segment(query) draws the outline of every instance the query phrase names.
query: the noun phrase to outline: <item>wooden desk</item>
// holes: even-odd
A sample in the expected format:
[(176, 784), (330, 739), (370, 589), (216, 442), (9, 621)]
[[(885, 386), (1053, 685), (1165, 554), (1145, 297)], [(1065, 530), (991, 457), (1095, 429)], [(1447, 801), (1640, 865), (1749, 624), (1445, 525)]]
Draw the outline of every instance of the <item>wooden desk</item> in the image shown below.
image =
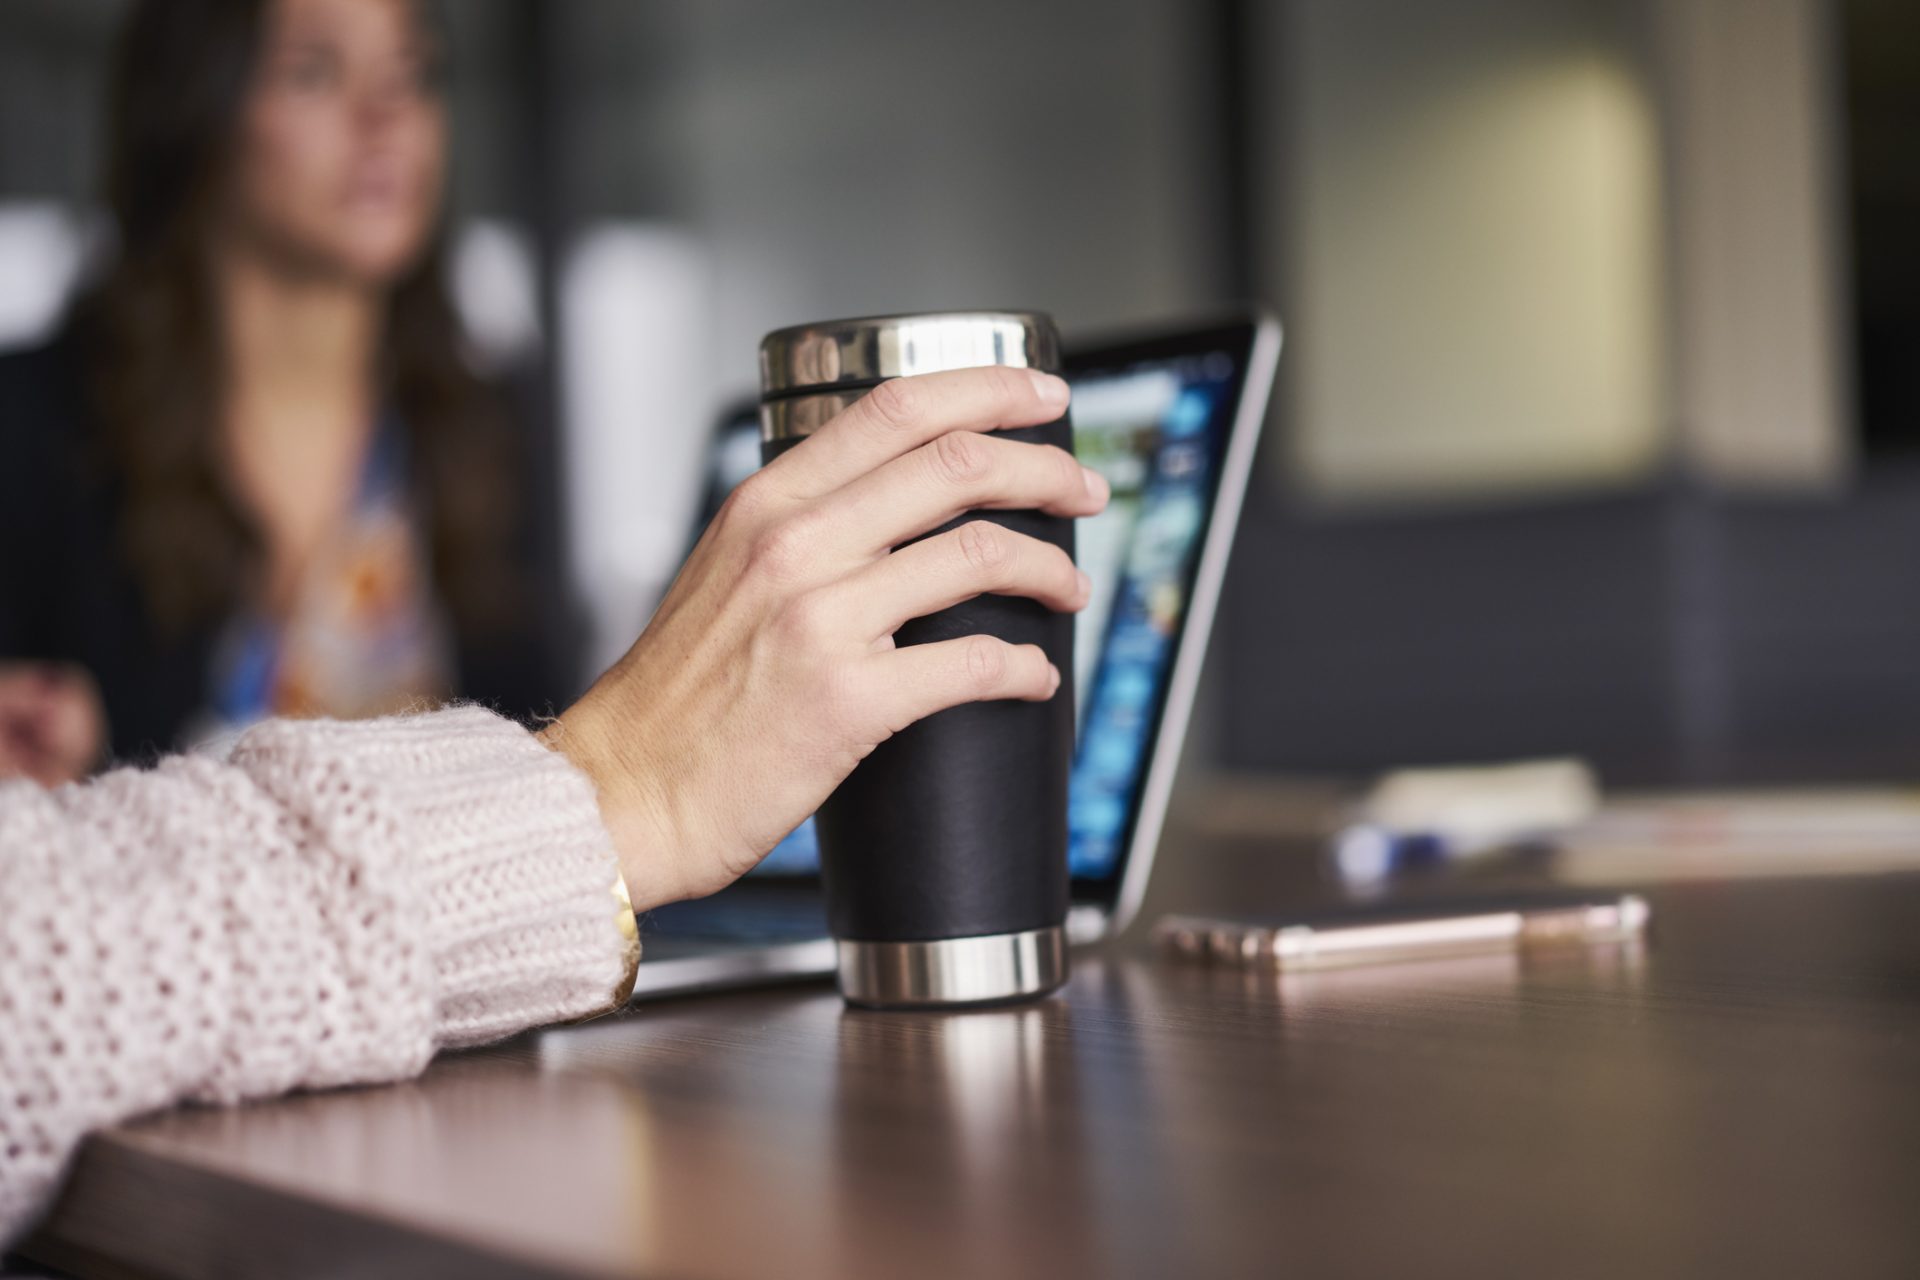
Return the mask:
[[(441, 1059), (420, 1082), (225, 1110), (179, 1110), (96, 1138), (36, 1249), (78, 1274), (110, 1276), (1078, 1276), (1920, 1275), (1920, 876), (1682, 888), (1656, 893), (1652, 943), (1536, 961), (1464, 960), (1277, 980), (1164, 964), (1129, 945), (1082, 961), (1065, 996), (1025, 1008), (950, 1016), (853, 1013), (820, 986), (665, 1002), (610, 1020)], [(1271, 852), (1197, 858), (1158, 905), (1206, 906), (1277, 875)]]

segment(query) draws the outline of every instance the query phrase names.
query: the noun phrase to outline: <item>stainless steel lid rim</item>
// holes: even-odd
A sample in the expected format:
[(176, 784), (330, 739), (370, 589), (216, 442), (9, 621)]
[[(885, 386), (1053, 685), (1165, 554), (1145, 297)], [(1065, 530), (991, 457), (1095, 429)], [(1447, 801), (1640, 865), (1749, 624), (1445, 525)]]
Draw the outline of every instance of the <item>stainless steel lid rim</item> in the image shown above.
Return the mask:
[(773, 332), (762, 341), (760, 353), (762, 394), (765, 401), (808, 392), (876, 384), (889, 378), (988, 365), (1002, 365), (1057, 371), (1060, 366), (1060, 343), (1054, 323), (1046, 313), (1013, 310), (890, 315), (852, 318), (791, 327)]

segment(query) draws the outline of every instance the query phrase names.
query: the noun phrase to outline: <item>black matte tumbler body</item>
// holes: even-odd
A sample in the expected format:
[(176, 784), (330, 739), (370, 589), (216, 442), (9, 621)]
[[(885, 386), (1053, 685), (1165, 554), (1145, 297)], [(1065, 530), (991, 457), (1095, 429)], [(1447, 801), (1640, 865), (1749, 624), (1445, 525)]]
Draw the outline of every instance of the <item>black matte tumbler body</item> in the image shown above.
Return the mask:
[[(1065, 919), (1068, 911), (1067, 788), (1074, 739), (1073, 619), (1028, 599), (986, 595), (903, 625), (894, 638), (900, 647), (982, 633), (1040, 646), (1063, 675), (1059, 692), (1044, 704), (1010, 700), (962, 705), (927, 717), (878, 746), (823, 805), (816, 819), (830, 929), (839, 943), (841, 989), (851, 1002), (881, 1007), (972, 1004), (1029, 998), (1053, 989), (1066, 979)], [(1058, 373), (1058, 339), (1044, 314), (995, 312), (874, 317), (781, 329), (761, 344), (763, 452), (769, 462), (889, 377), (992, 364), (1018, 365)], [(1072, 520), (1030, 511), (973, 511), (924, 536), (934, 536), (969, 520), (986, 519), (1074, 552)], [(1072, 449), (1069, 420), (997, 434)]]

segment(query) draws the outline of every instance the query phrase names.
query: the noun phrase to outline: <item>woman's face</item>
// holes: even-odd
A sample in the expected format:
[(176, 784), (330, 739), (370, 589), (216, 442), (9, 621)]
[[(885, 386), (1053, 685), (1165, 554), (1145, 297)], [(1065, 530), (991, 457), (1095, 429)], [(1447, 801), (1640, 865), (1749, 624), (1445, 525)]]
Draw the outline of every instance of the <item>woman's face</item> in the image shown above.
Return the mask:
[(283, 269), (375, 286), (390, 284), (417, 259), (437, 218), (445, 165), (445, 117), (433, 78), (435, 52), (410, 0), (269, 0), (259, 62), (241, 120), (229, 202), (231, 232)]

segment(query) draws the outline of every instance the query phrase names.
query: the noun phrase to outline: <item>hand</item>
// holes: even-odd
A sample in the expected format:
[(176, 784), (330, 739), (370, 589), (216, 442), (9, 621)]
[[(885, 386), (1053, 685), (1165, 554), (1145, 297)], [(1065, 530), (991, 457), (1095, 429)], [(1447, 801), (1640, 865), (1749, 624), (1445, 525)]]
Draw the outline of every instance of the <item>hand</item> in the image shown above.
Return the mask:
[(9, 663), (0, 663), (0, 778), (24, 776), (50, 787), (84, 778), (102, 754), (106, 736), (104, 712), (93, 680), (78, 667), (46, 663)]
[(709, 893), (738, 878), (815, 809), (877, 744), (927, 714), (968, 701), (1051, 698), (1061, 678), (1040, 649), (979, 635), (896, 650), (891, 634), (902, 624), (985, 592), (1029, 597), (1061, 611), (1085, 608), (1090, 584), (1061, 549), (981, 520), (907, 546), (901, 545), (970, 509), (1037, 509), (1072, 518), (1100, 512), (1109, 496), (1105, 481), (1060, 449), (992, 437), (990, 431), (1050, 423), (1067, 408), (1068, 386), (1056, 377), (996, 366), (888, 381), (738, 487), (695, 549), (640, 640), (544, 736), (593, 778), (637, 908)]

